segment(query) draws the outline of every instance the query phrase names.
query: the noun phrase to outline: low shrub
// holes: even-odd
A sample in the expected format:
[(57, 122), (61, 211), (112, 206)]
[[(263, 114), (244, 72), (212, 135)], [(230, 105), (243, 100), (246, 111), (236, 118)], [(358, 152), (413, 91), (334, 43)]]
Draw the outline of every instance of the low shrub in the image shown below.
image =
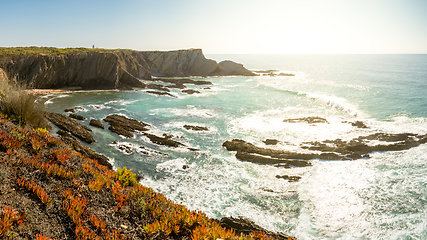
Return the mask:
[(136, 176), (137, 175), (132, 173), (132, 169), (128, 170), (127, 169), (126, 167), (123, 167), (123, 169), (119, 168), (118, 169), (116, 173), (116, 180), (120, 181), (120, 183), (123, 187), (136, 185), (137, 183)]

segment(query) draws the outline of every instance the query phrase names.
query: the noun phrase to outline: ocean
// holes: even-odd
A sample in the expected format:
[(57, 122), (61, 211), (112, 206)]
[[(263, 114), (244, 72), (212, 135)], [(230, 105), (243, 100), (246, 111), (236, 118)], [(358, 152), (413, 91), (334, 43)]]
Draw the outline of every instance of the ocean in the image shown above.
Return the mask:
[[(302, 152), (301, 145), (305, 142), (341, 139), (347, 140), (376, 133), (404, 133), (427, 134), (427, 55), (205, 55), (217, 61), (230, 60), (241, 63), (250, 70), (278, 70), (274, 73), (290, 73), (296, 76), (216, 77), (191, 79), (212, 81), (213, 85), (199, 86), (187, 84), (187, 88), (197, 90), (200, 94), (186, 94), (177, 89), (170, 89), (174, 97), (149, 94), (146, 89), (131, 91), (86, 91), (43, 96), (47, 111), (63, 113), (65, 108), (80, 106), (85, 109), (76, 113), (88, 118), (81, 123), (89, 126), (89, 118), (101, 119), (110, 114), (119, 113), (151, 125), (149, 132), (160, 136), (165, 133), (174, 135), (174, 139), (186, 145), (178, 148), (156, 145), (140, 133), (129, 140), (108, 131), (108, 123), (104, 122), (105, 130), (91, 127), (96, 143), (90, 145), (92, 149), (110, 158), (115, 168), (122, 167), (130, 168), (143, 177), (141, 183), (194, 210), (201, 210), (211, 217), (219, 219), (225, 216), (245, 216), (268, 230), (283, 232), (301, 239), (427, 239), (427, 144), (401, 151), (372, 152), (370, 157), (352, 161), (330, 160), (311, 160), (313, 166), (285, 168), (242, 161), (235, 158), (235, 152), (226, 150), (222, 145), (226, 140), (241, 139), (260, 147)], [(290, 123), (282, 120), (309, 116), (324, 117), (329, 123)], [(210, 131), (194, 131), (183, 128), (185, 124), (207, 127)], [(301, 176), (298, 182), (290, 182), (275, 175)], [(369, 128), (357, 128), (347, 122), (362, 121)], [(277, 145), (266, 146), (263, 141), (267, 139), (276, 139), (280, 141)], [(151, 151), (141, 152), (141, 146)], [(189, 151), (189, 147), (200, 151)]]

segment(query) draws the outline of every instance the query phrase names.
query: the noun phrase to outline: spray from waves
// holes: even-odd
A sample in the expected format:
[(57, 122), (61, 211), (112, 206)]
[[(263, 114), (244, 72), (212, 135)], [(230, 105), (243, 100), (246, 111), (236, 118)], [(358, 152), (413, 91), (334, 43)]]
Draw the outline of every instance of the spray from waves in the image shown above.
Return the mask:
[(315, 94), (305, 93), (305, 96), (319, 103), (324, 104), (331, 107), (343, 112), (344, 112), (353, 117), (363, 117), (357, 112), (359, 112), (355, 106), (351, 104), (345, 99), (340, 97), (334, 96), (328, 96), (319, 94)]
[[(157, 173), (165, 176), (161, 178), (145, 177), (141, 182), (165, 194), (176, 202), (185, 202), (190, 209), (197, 209), (207, 213), (209, 217), (220, 218), (226, 216), (244, 216), (254, 220), (262, 226), (274, 230), (292, 229), (294, 225), (292, 217), (300, 206), (294, 193), (296, 184), (289, 184), (285, 181), (277, 180), (276, 175), (285, 173), (290, 170), (275, 168), (268, 166), (255, 166), (249, 163), (241, 162), (229, 157), (218, 156), (204, 157), (192, 160), (187, 158), (177, 158), (158, 164), (156, 168)], [(182, 169), (183, 164), (187, 164), (190, 168)]]
[(294, 91), (285, 89), (279, 84), (272, 84), (268, 85), (263, 85), (267, 87), (273, 88), (278, 91), (280, 91), (288, 95), (297, 96), (310, 99), (314, 102), (327, 106), (342, 112), (352, 117), (367, 117), (367, 115), (361, 112), (357, 107), (350, 103), (344, 98), (336, 96), (330, 95), (319, 94), (300, 91)]
[(427, 238), (425, 218), (427, 211), (425, 207), (426, 186), (425, 179), (426, 158), (425, 153), (427, 146), (422, 146), (399, 152), (378, 152), (373, 154), (371, 159), (340, 162), (333, 161), (329, 162), (316, 162), (302, 180), (298, 190), (300, 200), (304, 202), (295, 236), (305, 239), (423, 239)]

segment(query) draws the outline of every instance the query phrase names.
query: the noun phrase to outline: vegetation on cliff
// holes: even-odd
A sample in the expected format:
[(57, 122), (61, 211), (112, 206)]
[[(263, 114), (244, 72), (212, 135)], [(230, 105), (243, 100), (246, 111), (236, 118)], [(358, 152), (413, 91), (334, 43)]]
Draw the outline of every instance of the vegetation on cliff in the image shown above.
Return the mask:
[[(116, 172), (92, 159), (86, 157), (50, 134), (43, 128), (36, 129), (28, 127), (23, 128), (4, 118), (0, 119), (0, 237), (6, 239), (172, 239), (270, 239), (265, 232), (258, 232), (237, 236), (233, 230), (222, 228), (217, 220), (209, 218), (202, 212), (189, 210), (185, 207), (168, 200), (163, 194), (155, 193), (152, 189), (138, 184), (132, 171), (124, 168)], [(17, 121), (22, 127), (25, 122)]]
[[(101, 52), (109, 52), (120, 51), (118, 50), (109, 49), (87, 48), (66, 48), (44, 47), (38, 47), (32, 46), (30, 47), (9, 47), (11, 48), (4, 47), (0, 47), (0, 57), (16, 55), (60, 55), (72, 53), (85, 52), (94, 52), (92, 51)], [(119, 50), (122, 51), (127, 51), (125, 50)]]

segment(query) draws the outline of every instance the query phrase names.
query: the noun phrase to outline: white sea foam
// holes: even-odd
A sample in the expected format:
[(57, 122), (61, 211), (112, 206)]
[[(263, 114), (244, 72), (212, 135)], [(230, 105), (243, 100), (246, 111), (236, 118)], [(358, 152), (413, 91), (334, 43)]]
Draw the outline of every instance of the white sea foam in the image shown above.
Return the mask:
[(100, 104), (93, 104), (88, 106), (95, 110), (107, 109), (111, 108), (111, 107)]
[(160, 114), (163, 115), (170, 115), (178, 117), (194, 117), (211, 118), (215, 116), (214, 110), (210, 109), (206, 108), (206, 109), (202, 108), (198, 108), (194, 106), (190, 105), (187, 105), (187, 106), (179, 108), (163, 108), (153, 109), (149, 111), (158, 115)]

